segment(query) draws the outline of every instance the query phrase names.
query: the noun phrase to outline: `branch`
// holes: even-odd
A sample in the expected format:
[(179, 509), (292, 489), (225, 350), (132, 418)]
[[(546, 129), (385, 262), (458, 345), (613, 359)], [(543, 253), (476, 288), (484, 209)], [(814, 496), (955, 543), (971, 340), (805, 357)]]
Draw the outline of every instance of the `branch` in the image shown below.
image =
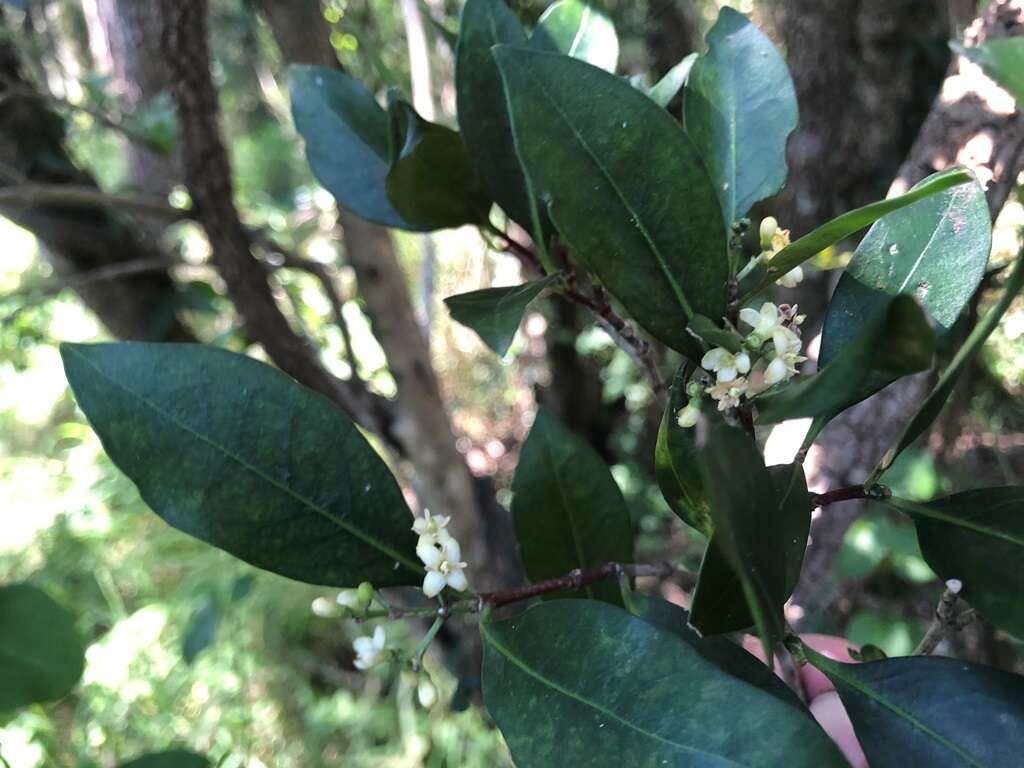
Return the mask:
[(941, 596), (934, 615), (933, 620), (926, 633), (914, 651), (914, 655), (930, 655), (946, 637), (950, 633), (960, 631), (975, 618), (974, 610), (969, 609), (960, 613), (955, 612), (959, 594), (962, 589), (962, 583), (956, 579), (951, 579), (946, 582), (945, 590)]
[[(605, 290), (600, 287), (587, 286), (581, 287), (578, 273), (568, 264), (566, 269), (561, 275), (563, 293), (573, 301), (589, 310), (601, 326), (626, 353), (647, 378), (657, 396), (663, 397), (667, 388), (658, 368), (651, 345), (639, 336), (628, 322), (616, 313)], [(499, 229), (489, 225), (487, 230), (503, 238), (502, 249), (517, 256), (527, 272), (545, 273), (535, 252), (530, 248), (518, 242)]]
[(151, 215), (174, 220), (190, 218), (193, 213), (186, 209), (175, 208), (166, 201), (155, 197), (142, 197), (138, 195), (106, 193), (94, 187), (82, 185), (53, 184), (27, 182), (0, 188), (0, 205), (27, 208), (38, 206), (47, 206), (73, 208), (103, 208), (121, 212), (132, 212)]
[(165, 24), (162, 51), (167, 63), (182, 136), (182, 150), (186, 183), (194, 201), (196, 219), (205, 227), (212, 251), (212, 260), (221, 276), (251, 338), (262, 345), (276, 365), (300, 382), (329, 398), (365, 427), (383, 436), (394, 448), (401, 445), (392, 431), (391, 404), (354, 382), (340, 380), (326, 370), (308, 341), (295, 333), (275, 302), (265, 270), (253, 256), (250, 235), (243, 225), (233, 201), (232, 173), (219, 128), (219, 104), (210, 71), (210, 56), (207, 40), (206, 0), (183, 3), (172, 0), (158, 0)]
[(891, 490), (885, 486), (877, 484), (869, 488), (862, 485), (857, 485), (835, 489), (824, 493), (811, 495), (811, 507), (824, 507), (834, 503), (851, 500), (874, 499), (888, 498), (891, 494)]

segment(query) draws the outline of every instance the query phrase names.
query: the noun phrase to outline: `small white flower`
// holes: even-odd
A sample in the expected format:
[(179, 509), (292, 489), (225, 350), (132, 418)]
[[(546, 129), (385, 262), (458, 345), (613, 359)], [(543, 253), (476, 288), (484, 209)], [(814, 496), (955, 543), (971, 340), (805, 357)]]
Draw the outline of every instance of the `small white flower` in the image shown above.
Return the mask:
[(386, 638), (383, 627), (377, 626), (372, 637), (366, 636), (356, 638), (353, 642), (353, 648), (357, 657), (354, 662), (354, 666), (360, 670), (366, 670), (381, 661), (384, 653)]
[(716, 373), (718, 382), (722, 383), (735, 380), (738, 375), (747, 373), (750, 369), (750, 358), (746, 352), (741, 352), (734, 354), (723, 348), (714, 348), (706, 353), (701, 360), (701, 366), (705, 369)]
[(739, 406), (740, 399), (748, 390), (748, 383), (745, 378), (740, 377), (732, 381), (726, 382), (719, 382), (705, 390), (718, 404), (718, 410), (722, 411)]
[(451, 536), (446, 529), (450, 521), (450, 516), (433, 515), (426, 508), (422, 517), (415, 518), (412, 529), (419, 537), (419, 544), (440, 544)]
[(801, 266), (797, 266), (777, 279), (776, 283), (781, 286), (787, 288), (795, 288), (804, 278), (804, 274)]
[(739, 315), (740, 319), (752, 328), (752, 333), (763, 339), (771, 338), (776, 329), (782, 327), (784, 319), (777, 306), (770, 302), (765, 302), (759, 311), (751, 308), (744, 308), (740, 310)]
[(468, 582), (464, 570), (467, 564), (461, 561), (461, 548), (454, 538), (448, 537), (445, 541), (435, 544), (422, 544), (417, 546), (416, 552), (427, 569), (422, 588), (425, 595), (429, 598), (435, 597), (447, 586), (461, 592), (468, 588)]
[(345, 589), (338, 593), (336, 600), (338, 604), (353, 611), (358, 609), (361, 607), (357, 589)]
[(677, 418), (677, 423), (680, 428), (689, 428), (695, 426), (700, 415), (699, 401), (695, 400), (690, 400), (686, 406), (679, 411)]
[(761, 221), (759, 231), (761, 249), (766, 251), (771, 249), (773, 240), (778, 230), (778, 221), (773, 217), (769, 216)]
[(796, 365), (807, 358), (800, 355), (802, 341), (799, 335), (790, 328), (782, 327), (776, 329), (772, 336), (773, 350), (773, 358), (766, 369), (764, 379), (766, 385), (771, 386), (792, 377), (796, 372)]

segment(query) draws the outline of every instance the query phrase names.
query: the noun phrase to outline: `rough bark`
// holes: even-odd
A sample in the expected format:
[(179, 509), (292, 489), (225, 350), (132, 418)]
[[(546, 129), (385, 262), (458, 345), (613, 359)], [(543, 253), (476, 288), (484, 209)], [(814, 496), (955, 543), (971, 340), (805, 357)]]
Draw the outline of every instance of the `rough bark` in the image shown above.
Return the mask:
[[(893, 192), (905, 189), (931, 173), (959, 162), (975, 169), (979, 176), (992, 178), (986, 194), (993, 219), (1003, 207), (1024, 162), (1024, 116), (1013, 109), (1012, 101), (975, 66), (957, 57), (951, 65), (940, 92), (910, 152), (893, 182)], [(898, 382), (878, 395), (846, 412), (825, 430), (807, 460), (808, 475), (813, 486), (834, 488), (862, 482), (926, 394), (931, 379), (925, 375)], [(850, 502), (825, 509), (812, 526), (812, 541), (794, 601), (813, 611), (827, 604), (832, 593), (831, 568), (848, 526), (863, 512), (863, 502)], [(1024, 35), (1024, 0), (993, 0), (965, 33), (964, 40), (969, 46), (996, 37)]]
[(205, 0), (179, 4), (176, 0), (158, 0), (165, 26), (161, 50), (168, 65), (181, 134), (184, 176), (194, 202), (196, 217), (205, 228), (212, 250), (212, 260), (225, 283), (250, 338), (262, 345), (275, 364), (295, 379), (336, 402), (357, 421), (396, 444), (388, 404), (354, 381), (341, 381), (326, 371), (308, 342), (293, 331), (274, 300), (265, 270), (252, 254), (249, 234), (240, 220), (233, 202), (232, 173), (219, 128), (219, 107), (210, 69)]
[(912, 143), (930, 105), (948, 59), (949, 19), (945, 2), (929, 0), (784, 0), (776, 27), (785, 48), (798, 99), (801, 124), (788, 143), (789, 181), (776, 203), (776, 216), (798, 236), (846, 210), (882, 197)]
[[(64, 146), (64, 120), (49, 108), (43, 95), (7, 95), (3, 93), (12, 87), (20, 94), (34, 92), (34, 86), (23, 74), (12, 38), (19, 34), (10, 28), (0, 10), (0, 165), (5, 171), (0, 177), (0, 185), (11, 186), (26, 182), (96, 188), (96, 182), (89, 173), (77, 167)], [(158, 246), (138, 225), (109, 209), (90, 205), (57, 207), (26, 202), (0, 204), (0, 213), (36, 235), (59, 277), (74, 285), (76, 276), (121, 263), (154, 262), (163, 256)], [(175, 314), (176, 292), (167, 272), (155, 271), (78, 284), (75, 290), (108, 330), (118, 338), (138, 340), (194, 341)]]

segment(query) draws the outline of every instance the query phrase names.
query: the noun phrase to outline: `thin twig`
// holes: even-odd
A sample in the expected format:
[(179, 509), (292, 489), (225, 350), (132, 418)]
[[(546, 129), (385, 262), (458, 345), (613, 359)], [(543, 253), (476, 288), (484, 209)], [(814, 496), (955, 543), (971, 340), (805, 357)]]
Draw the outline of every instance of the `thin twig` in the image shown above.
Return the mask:
[(862, 485), (850, 486), (832, 490), (821, 494), (816, 494), (811, 496), (812, 507), (824, 507), (834, 503), (851, 500), (887, 498), (892, 493), (887, 487), (877, 484), (869, 488)]
[(55, 280), (49, 280), (42, 284), (25, 286), (0, 297), (1, 302), (24, 296), (39, 298), (55, 295), (66, 289), (75, 289), (94, 283), (118, 279), (129, 276), (154, 272), (160, 272), (182, 263), (166, 258), (148, 258), (116, 263), (85, 271)]
[(949, 633), (961, 631), (975, 616), (972, 609), (957, 614), (956, 607), (959, 594), (962, 589), (962, 583), (956, 579), (951, 579), (946, 582), (945, 588), (941, 596), (932, 621), (926, 633), (914, 651), (914, 655), (930, 655), (946, 637)]

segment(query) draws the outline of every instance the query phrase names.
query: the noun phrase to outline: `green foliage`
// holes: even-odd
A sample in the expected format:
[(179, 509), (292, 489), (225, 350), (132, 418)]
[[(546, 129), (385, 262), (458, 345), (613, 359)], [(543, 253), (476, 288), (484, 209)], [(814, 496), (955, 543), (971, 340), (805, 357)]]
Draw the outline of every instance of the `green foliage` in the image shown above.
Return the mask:
[(822, 251), (876, 222), (884, 216), (918, 201), (961, 184), (976, 180), (971, 172), (961, 167), (954, 167), (931, 175), (906, 193), (867, 205), (844, 214), (818, 227), (806, 235), (793, 242), (774, 256), (770, 263), (767, 276), (752, 293), (756, 293), (765, 288), (778, 278)]
[(957, 660), (933, 657), (911, 657), (860, 664), (841, 664), (804, 647), (807, 658), (833, 682), (857, 731), (858, 738), (872, 768), (895, 768), (909, 765), (995, 767), (1014, 764), (1024, 746), (1024, 697), (1021, 693), (1021, 677)]
[(724, 284), (728, 273), (725, 230), (715, 191), (695, 148), (675, 121), (648, 98), (614, 76), (570, 58), (501, 45), (494, 50), (505, 84), (519, 156), (535, 193), (548, 202), (548, 210), (563, 240), (587, 269), (593, 271), (646, 331), (676, 350), (693, 353), (695, 343), (684, 328), (694, 313), (720, 318), (725, 308)]
[(385, 184), (388, 199), (402, 218), (417, 228), (434, 229), (486, 223), (492, 203), (481, 185), (475, 169), (457, 132), (425, 120), (406, 102), (396, 99), (389, 107), (389, 128), (392, 138), (390, 165)]
[(409, 529), (409, 512), (392, 474), (350, 421), (325, 399), (298, 386), (282, 373), (246, 357), (206, 346), (127, 344), (61, 345), (66, 372), (78, 401), (116, 465), (135, 482), (146, 502), (169, 524), (260, 567), (310, 583), (350, 587), (367, 578), (379, 586), (417, 583), (422, 570), (414, 556), (415, 537)]
[(530, 44), (542, 50), (548, 50), (570, 56), (614, 74), (618, 61), (619, 45), (613, 22), (606, 15), (589, 3), (578, 0), (559, 0), (546, 8), (531, 36)]
[[(508, 621), (480, 625), (485, 644), (484, 673), (484, 702), (504, 734), (517, 764), (526, 768), (563, 764), (585, 764), (596, 767), (627, 765), (678, 766), (737, 764), (755, 766), (841, 766), (843, 758), (808, 714), (765, 691), (723, 673), (680, 637), (612, 606), (575, 600), (543, 603)], [(759, 730), (772, 738), (761, 740), (734, 726), (737, 714), (756, 712)]]
[(777, 193), (785, 181), (787, 172), (785, 153), (787, 137), (797, 126), (797, 103), (793, 85), (784, 61), (769, 39), (740, 13), (725, 7), (707, 36), (708, 52), (697, 59), (689, 73), (684, 103), (685, 129), (707, 164), (721, 202), (724, 219), (727, 225), (745, 216), (754, 204)]
[(650, 98), (663, 108), (668, 108), (682, 91), (688, 79), (693, 66), (698, 57), (698, 53), (691, 53), (685, 57), (662, 77), (656, 84), (646, 91)]
[[(540, 409), (521, 452), (513, 483), (512, 515), (523, 564), (532, 582), (558, 576), (577, 568), (597, 567), (606, 562), (631, 562), (633, 553), (633, 533), (625, 501), (608, 468), (590, 445), (560, 424), (545, 409)], [(619, 591), (616, 585), (607, 583), (585, 588), (583, 594), (589, 597), (619, 603)], [(554, 592), (553, 597), (565, 596)]]
[(153, 753), (141, 756), (121, 765), (121, 768), (209, 768), (211, 764), (206, 758), (195, 753), (182, 750), (174, 750), (158, 753)]
[[(691, 621), (699, 631), (706, 621), (714, 623), (723, 586), (723, 574), (731, 574), (738, 581), (763, 645), (766, 658), (771, 662), (774, 644), (784, 638), (785, 626), (782, 610), (786, 597), (786, 564), (783, 554), (791, 537), (788, 530), (764, 510), (780, 510), (780, 501), (775, 484), (752, 437), (737, 429), (723, 424), (714, 424), (708, 428), (706, 442), (700, 446), (698, 459), (711, 502), (711, 514), (714, 530), (693, 598)], [(704, 571), (709, 559), (724, 561), (728, 567), (719, 566)]]
[(1024, 588), (1024, 572), (1019, 566), (1024, 548), (1024, 487), (1003, 487), (967, 491), (926, 503), (908, 501), (894, 497), (885, 501), (888, 505), (911, 516), (914, 520), (922, 553), (929, 566), (944, 580), (956, 579), (963, 583), (962, 596), (991, 622), (1024, 639), (1024, 609), (1020, 597)]
[(26, 584), (0, 586), (0, 683), (0, 712), (61, 698), (69, 693), (81, 678), (84, 666), (84, 647), (71, 614), (41, 590)]
[[(800, 417), (818, 417), (820, 424), (826, 422), (850, 406), (862, 400), (898, 377), (926, 369), (932, 364), (935, 342), (933, 332), (921, 308), (911, 296), (900, 294), (880, 308), (820, 372), (803, 378), (777, 390), (770, 390), (757, 399), (759, 420), (764, 424)], [(860, 325), (859, 316), (851, 322)]]
[(483, 289), (449, 297), (444, 300), (452, 316), (456, 321), (473, 329), (490, 349), (502, 358), (506, 354), (513, 341), (527, 307), (544, 289), (557, 283), (559, 279), (558, 275), (551, 275), (544, 278), (516, 286)]
[(526, 45), (527, 36), (519, 21), (503, 0), (467, 0), (461, 16), (455, 75), (457, 106), (461, 132), (467, 148), (490, 195), (510, 217), (528, 230), (534, 230), (536, 209), (524, 173), (519, 164), (500, 74), (491, 52), (493, 46), (501, 44)]

